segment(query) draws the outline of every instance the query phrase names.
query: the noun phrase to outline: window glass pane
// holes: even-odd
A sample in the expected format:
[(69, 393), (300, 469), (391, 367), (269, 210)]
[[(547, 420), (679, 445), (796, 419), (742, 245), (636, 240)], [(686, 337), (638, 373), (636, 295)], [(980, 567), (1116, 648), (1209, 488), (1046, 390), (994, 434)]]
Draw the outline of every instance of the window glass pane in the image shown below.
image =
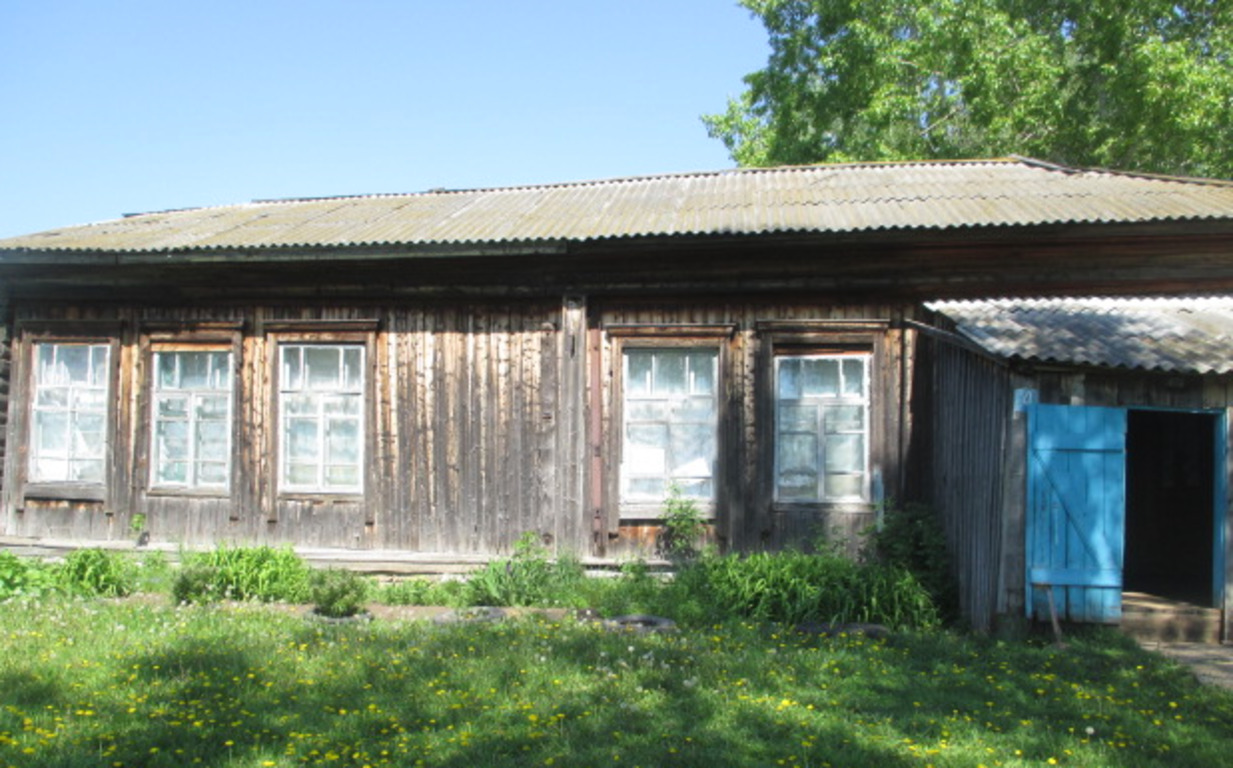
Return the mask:
[(804, 396), (837, 396), (840, 390), (839, 371), (839, 361), (832, 359), (809, 359), (802, 361), (803, 380), (802, 385), (802, 392)]
[(687, 390), (686, 369), (686, 353), (679, 351), (659, 351), (656, 355), (656, 361), (653, 388), (654, 393), (660, 395), (674, 395), (685, 394)]
[(84, 457), (91, 458), (102, 457), (104, 450), (104, 429), (105, 419), (102, 415), (88, 414), (79, 414), (74, 432), (72, 449), (74, 457)]
[(800, 373), (801, 361), (797, 359), (780, 359), (778, 363), (778, 397), (782, 399), (799, 399), (801, 391), (801, 378)]
[(104, 345), (95, 345), (89, 348), (91, 350), (92, 366), (91, 377), (90, 382), (91, 386), (104, 388), (107, 386), (108, 364), (109, 354), (110, 348)]
[(712, 352), (694, 352), (689, 355), (691, 382), (691, 392), (695, 394), (710, 395), (715, 394), (715, 374), (717, 355)]
[(77, 410), (88, 410), (100, 412), (106, 412), (106, 393), (99, 389), (73, 388), (71, 392), (70, 401), (73, 408)]
[(228, 425), (224, 422), (214, 421), (199, 422), (197, 426), (196, 449), (195, 456), (199, 459), (207, 459), (222, 460), (226, 459), (229, 445)]
[(363, 378), (362, 362), (363, 358), (363, 349), (359, 347), (346, 347), (343, 352), (343, 389), (354, 392), (361, 391)]
[(357, 465), (329, 465), (326, 470), (326, 483), (327, 487), (346, 489), (359, 486), (359, 470)]
[(861, 359), (844, 359), (843, 364), (843, 393), (846, 396), (859, 397), (864, 395), (865, 362)]
[(360, 430), (358, 421), (333, 419), (328, 422), (328, 431), (326, 437), (326, 461), (335, 464), (353, 464), (358, 465), (360, 458)]
[(68, 405), (71, 391), (68, 387), (49, 386), (47, 387), (40, 387), (36, 395), (36, 406), (41, 407), (64, 407)]
[(825, 445), (826, 450), (825, 463), (827, 472), (861, 472), (864, 467), (864, 436), (859, 434), (828, 435)]
[(295, 462), (315, 460), (318, 456), (318, 424), (316, 420), (298, 418), (287, 420), (287, 432), (286, 449), (288, 453), (289, 460)]
[(225, 462), (208, 462), (199, 462), (198, 466), (197, 479), (199, 485), (204, 486), (226, 486), (228, 474), (227, 472), (228, 464)]
[(189, 465), (187, 462), (179, 461), (161, 461), (158, 465), (156, 477), (156, 482), (162, 484), (188, 485)]
[(212, 352), (210, 356), (210, 379), (207, 387), (211, 389), (231, 390), (231, 369), (229, 352)]
[(314, 463), (302, 463), (290, 462), (287, 467), (287, 471), (285, 477), (285, 482), (293, 487), (312, 488), (317, 486), (317, 465)]
[(778, 428), (782, 431), (807, 431), (812, 432), (817, 430), (818, 421), (817, 416), (819, 408), (813, 405), (781, 405), (778, 411), (779, 419)]
[(668, 418), (670, 410), (670, 403), (666, 400), (640, 400), (630, 402), (627, 407), (627, 421), (662, 421)]
[(672, 403), (671, 412), (671, 418), (676, 421), (714, 421), (715, 408), (713, 398), (696, 396), (676, 400)]
[(164, 461), (185, 460), (189, 458), (188, 422), (165, 421), (158, 424), (156, 428), (156, 460), (160, 464)]
[(36, 455), (67, 455), (69, 430), (68, 426), (69, 422), (67, 414), (59, 411), (44, 411), (35, 413), (34, 446)]
[(666, 498), (668, 494), (668, 482), (666, 478), (661, 477), (640, 477), (630, 478), (627, 483), (625, 496), (627, 499), (646, 500), (658, 502)]
[(331, 416), (359, 416), (362, 403), (361, 398), (351, 395), (339, 395), (328, 397), (322, 397), (323, 409), (325, 414)]
[(670, 446), (672, 461), (671, 473), (673, 477), (689, 477), (702, 478), (711, 476), (711, 460), (715, 453), (714, 438), (714, 427), (710, 424), (678, 424), (673, 426)]
[(164, 396), (157, 399), (156, 404), (156, 416), (159, 419), (176, 418), (187, 418), (189, 414), (189, 398), (185, 397), (170, 397)]
[(196, 418), (200, 420), (214, 420), (223, 421), (227, 420), (229, 413), (229, 396), (223, 395), (215, 396), (200, 396), (196, 402)]
[(177, 371), (177, 358), (176, 354), (156, 353), (155, 357), (156, 379), (156, 387), (161, 389), (177, 388), (179, 379)]
[(816, 475), (818, 460), (818, 442), (816, 436), (810, 434), (795, 433), (781, 435), (777, 445), (780, 473), (802, 472)]
[(825, 425), (827, 433), (862, 431), (864, 427), (864, 417), (865, 411), (862, 406), (832, 406), (825, 409)]
[[(675, 484), (683, 497), (695, 499), (706, 500), (713, 498), (713, 482), (709, 479), (677, 479)], [(666, 488), (664, 492), (659, 498), (664, 498), (667, 493)]]
[(780, 472), (777, 487), (777, 495), (780, 500), (791, 501), (812, 501), (818, 498), (817, 476), (815, 472), (810, 471)]
[(304, 350), (305, 364), (307, 371), (307, 388), (314, 390), (327, 390), (340, 388), (340, 352), (339, 348), (321, 347), (308, 347)]
[(63, 383), (73, 383), (86, 384), (90, 382), (90, 347), (82, 345), (60, 345), (58, 354), (56, 370)]
[(643, 425), (631, 425), (627, 428), (623, 461), (630, 472), (636, 474), (665, 474), (667, 467), (666, 461), (668, 436), (667, 426), (663, 424), (647, 424)]
[(284, 390), (298, 390), (303, 388), (302, 373), (302, 348), (293, 346), (286, 346), (281, 348), (283, 362), (280, 387)]
[(193, 352), (181, 352), (176, 354), (180, 361), (180, 370), (179, 387), (186, 389), (203, 389), (208, 386), (209, 378), (209, 353)]
[(864, 497), (864, 484), (863, 475), (836, 475), (828, 474), (825, 478), (825, 490), (827, 498), (842, 499), (858, 499)]
[(70, 481), (88, 483), (101, 483), (103, 480), (103, 464), (102, 460), (81, 460), (79, 461), (73, 461), (70, 467)]
[(647, 395), (651, 393), (651, 378), (653, 367), (653, 352), (644, 350), (631, 350), (626, 352), (626, 376), (625, 387), (626, 395), (633, 397)]

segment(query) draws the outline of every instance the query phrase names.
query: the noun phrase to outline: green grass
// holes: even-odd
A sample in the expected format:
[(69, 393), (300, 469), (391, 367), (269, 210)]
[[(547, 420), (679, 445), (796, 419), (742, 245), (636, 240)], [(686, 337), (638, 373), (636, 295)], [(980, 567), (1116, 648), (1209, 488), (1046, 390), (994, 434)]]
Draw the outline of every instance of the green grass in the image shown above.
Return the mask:
[(789, 634), (770, 625), (733, 623), (664, 635), (630, 635), (581, 624), (534, 621), (448, 626), (392, 621), (327, 626), (275, 606), (170, 606), (169, 601), (80, 599), (55, 595), (0, 603), (0, 766), (51, 768), (200, 765), (231, 768), (321, 766), (872, 766), (1159, 766), (1224, 766), (1233, 752), (1233, 695), (1197, 685), (1187, 672), (1109, 632), (1073, 636), (1066, 650), (1032, 642), (1012, 643), (945, 632), (902, 633), (880, 642), (852, 636), (822, 639)]

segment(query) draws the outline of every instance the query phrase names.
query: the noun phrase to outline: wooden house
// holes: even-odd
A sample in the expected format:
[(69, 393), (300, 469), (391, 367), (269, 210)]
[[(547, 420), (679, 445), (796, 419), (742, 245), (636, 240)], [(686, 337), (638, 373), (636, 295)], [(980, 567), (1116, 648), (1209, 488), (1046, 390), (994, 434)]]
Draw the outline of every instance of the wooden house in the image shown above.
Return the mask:
[[(964, 408), (965, 369), (941, 349), (968, 349), (924, 301), (972, 297), (1233, 292), (1233, 187), (1226, 183), (1066, 168), (1021, 158), (999, 160), (845, 165), (722, 171), (516, 188), (274, 201), (146, 214), (0, 240), (0, 280), (11, 361), (0, 535), (85, 542), (126, 539), (137, 522), (159, 543), (261, 542), (459, 558), (502, 554), (527, 531), (559, 550), (607, 560), (651, 551), (664, 501), (673, 487), (710, 517), (716, 542), (731, 551), (781, 547), (827, 535), (849, 540), (873, 523), (884, 499), (945, 499), (950, 461), (984, 461), (937, 451), (949, 408)], [(990, 398), (1014, 398), (1006, 387), (983, 390)]]

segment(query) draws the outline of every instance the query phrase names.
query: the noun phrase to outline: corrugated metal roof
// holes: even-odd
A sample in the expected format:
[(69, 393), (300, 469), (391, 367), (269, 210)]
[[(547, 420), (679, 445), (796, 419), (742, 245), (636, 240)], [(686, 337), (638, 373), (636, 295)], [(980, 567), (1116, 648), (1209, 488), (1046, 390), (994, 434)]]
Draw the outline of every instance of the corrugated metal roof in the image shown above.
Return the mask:
[(1233, 370), (1233, 297), (1180, 298), (1084, 298), (931, 302), (928, 306), (955, 321), (960, 333), (991, 353), (1007, 358), (1044, 363), (1076, 364), (1185, 373), (1227, 373)]
[(751, 235), (773, 233), (849, 233), (873, 230), (946, 229), (1070, 223), (1122, 223), (1233, 218), (1233, 186), (1230, 182), (1156, 177), (1096, 170), (1069, 169), (1020, 158), (994, 160), (865, 164), (748, 169), (538, 186), (413, 194), (274, 201), (146, 214), (0, 240), (0, 251), (56, 251), (163, 252), (227, 249), (374, 246), (418, 246), (582, 241), (649, 236)]

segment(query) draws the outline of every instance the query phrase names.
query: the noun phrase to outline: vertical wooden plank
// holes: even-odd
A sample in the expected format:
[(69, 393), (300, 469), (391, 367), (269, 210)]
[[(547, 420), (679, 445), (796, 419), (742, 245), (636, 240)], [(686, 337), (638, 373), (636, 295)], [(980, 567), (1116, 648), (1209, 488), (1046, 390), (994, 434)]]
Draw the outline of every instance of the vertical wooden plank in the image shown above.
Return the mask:
[(572, 551), (579, 551), (586, 543), (582, 519), (589, 519), (586, 512), (585, 474), (588, 463), (586, 459), (587, 363), (587, 300), (580, 296), (565, 296), (562, 303), (557, 352), (559, 370), (559, 391), (557, 412), (555, 455), (560, 468), (558, 479), (554, 534), (555, 541)]

